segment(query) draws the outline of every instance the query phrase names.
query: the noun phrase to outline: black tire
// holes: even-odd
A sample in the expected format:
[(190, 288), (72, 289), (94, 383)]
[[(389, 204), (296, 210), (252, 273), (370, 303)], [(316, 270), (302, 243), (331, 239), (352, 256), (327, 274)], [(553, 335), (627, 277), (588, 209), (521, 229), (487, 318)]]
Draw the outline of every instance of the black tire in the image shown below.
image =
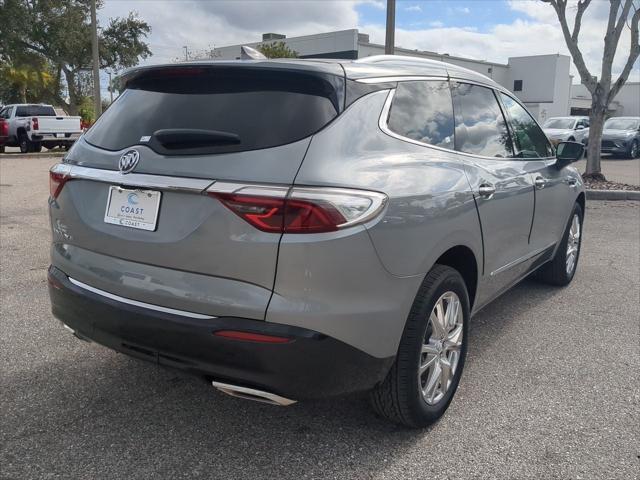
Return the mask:
[(34, 152), (38, 153), (41, 152), (43, 147), (41, 143), (39, 142), (31, 142), (31, 151)]
[[(425, 278), (415, 299), (407, 320), (395, 361), (384, 381), (373, 389), (370, 395), (371, 404), (377, 414), (389, 420), (413, 428), (423, 428), (437, 421), (447, 409), (457, 388), (463, 370), (466, 354), (470, 311), (468, 293), (464, 280), (457, 271), (447, 266), (435, 265)], [(462, 310), (462, 343), (456, 369), (448, 389), (442, 398), (432, 406), (426, 402), (422, 394), (422, 380), (418, 373), (419, 366), (422, 361), (422, 346), (426, 335), (430, 335), (431, 325), (428, 319), (436, 303), (445, 292), (453, 292), (458, 296)]]
[(640, 149), (638, 145), (638, 141), (634, 140), (631, 144), (628, 151), (626, 156), (630, 159), (633, 159), (640, 156)]
[[(566, 286), (571, 282), (577, 269), (581, 248), (584, 215), (580, 204), (576, 203), (569, 219), (559, 246), (553, 259), (538, 269), (534, 274), (534, 278), (544, 283), (559, 286)], [(567, 260), (567, 249), (569, 240), (569, 236), (573, 220), (576, 215), (579, 221), (579, 237), (577, 241), (577, 250), (572, 269), (568, 273)]]
[(5, 153), (5, 146), (3, 145), (1, 146), (0, 147), (0, 153)]
[(28, 136), (25, 134), (21, 134), (19, 138), (19, 142), (20, 152), (23, 153), (29, 153), (31, 145), (31, 143), (29, 140)]

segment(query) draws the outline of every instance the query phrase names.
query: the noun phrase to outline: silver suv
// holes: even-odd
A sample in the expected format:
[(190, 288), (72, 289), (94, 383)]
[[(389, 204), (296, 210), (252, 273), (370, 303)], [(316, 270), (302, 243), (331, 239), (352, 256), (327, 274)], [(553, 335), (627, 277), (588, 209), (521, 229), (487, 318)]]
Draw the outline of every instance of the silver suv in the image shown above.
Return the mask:
[(569, 164), (582, 156), (581, 143), (560, 143), (557, 154), (539, 126), (513, 95), (486, 77), (454, 65), (405, 57), (384, 56), (355, 61), (298, 60), (192, 63), (137, 68), (122, 76), (123, 94), (50, 172), (50, 215), (53, 238), (49, 284), (53, 312), (75, 335), (129, 355), (204, 375), (217, 388), (232, 395), (283, 405), (302, 400), (368, 390), (377, 413), (411, 427), (423, 427), (443, 415), (455, 392), (464, 366), (470, 316), (530, 273), (553, 285), (566, 285), (573, 279), (579, 255), (585, 198), (580, 174)]

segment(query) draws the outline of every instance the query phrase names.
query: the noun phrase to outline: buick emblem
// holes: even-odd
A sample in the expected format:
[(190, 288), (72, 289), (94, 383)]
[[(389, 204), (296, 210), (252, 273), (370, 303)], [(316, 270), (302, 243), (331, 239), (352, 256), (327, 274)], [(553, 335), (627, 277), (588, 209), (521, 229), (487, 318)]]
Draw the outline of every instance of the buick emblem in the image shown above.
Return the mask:
[(125, 174), (129, 173), (137, 166), (139, 159), (139, 152), (134, 149), (129, 150), (122, 155), (119, 160), (119, 169), (121, 173)]

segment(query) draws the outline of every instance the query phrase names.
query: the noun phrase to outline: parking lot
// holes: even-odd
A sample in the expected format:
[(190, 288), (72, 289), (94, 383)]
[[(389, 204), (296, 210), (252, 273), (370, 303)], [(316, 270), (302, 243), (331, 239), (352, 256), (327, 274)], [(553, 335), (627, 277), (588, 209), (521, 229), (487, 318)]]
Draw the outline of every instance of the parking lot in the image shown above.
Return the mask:
[(0, 155), (0, 479), (52, 478), (326, 478), (347, 479), (472, 478), (637, 478), (640, 461), (640, 202), (588, 202), (582, 255), (574, 283), (561, 290), (526, 281), (479, 313), (472, 321), (468, 361), (458, 392), (444, 418), (429, 430), (411, 431), (387, 423), (371, 414), (365, 395), (327, 401), (302, 403), (285, 409), (226, 397), (200, 379), (157, 367), (73, 338), (49, 312), (46, 276), (50, 238), (46, 207), (48, 191), (47, 168), (61, 157)]

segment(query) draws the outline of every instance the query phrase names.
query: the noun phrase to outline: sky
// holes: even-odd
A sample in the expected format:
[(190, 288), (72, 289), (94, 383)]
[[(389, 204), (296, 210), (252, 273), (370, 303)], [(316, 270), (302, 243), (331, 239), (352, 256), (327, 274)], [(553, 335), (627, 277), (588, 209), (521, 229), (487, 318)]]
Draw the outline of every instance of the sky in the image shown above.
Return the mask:
[[(283, 33), (290, 37), (353, 28), (368, 34), (373, 43), (384, 43), (386, 0), (234, 0), (104, 0), (104, 7), (98, 12), (101, 25), (107, 25), (109, 18), (127, 16), (132, 10), (151, 25), (152, 31), (147, 40), (154, 55), (144, 63), (168, 62), (184, 56), (183, 46), (187, 45), (192, 52), (204, 51), (221, 46), (259, 41), (263, 32)], [(568, 54), (555, 12), (551, 6), (535, 0), (398, 0), (396, 10), (396, 47), (426, 50), (482, 60), (504, 63), (512, 56), (559, 53)], [(582, 53), (593, 74), (599, 75), (609, 5), (609, 1), (595, 0), (585, 13), (580, 38)], [(622, 70), (629, 51), (630, 35), (628, 27), (622, 36), (614, 64), (614, 75)], [(640, 65), (638, 61), (629, 80), (640, 81)], [(569, 15), (574, 16), (576, 0), (569, 0)], [(580, 81), (572, 64), (575, 84)]]

